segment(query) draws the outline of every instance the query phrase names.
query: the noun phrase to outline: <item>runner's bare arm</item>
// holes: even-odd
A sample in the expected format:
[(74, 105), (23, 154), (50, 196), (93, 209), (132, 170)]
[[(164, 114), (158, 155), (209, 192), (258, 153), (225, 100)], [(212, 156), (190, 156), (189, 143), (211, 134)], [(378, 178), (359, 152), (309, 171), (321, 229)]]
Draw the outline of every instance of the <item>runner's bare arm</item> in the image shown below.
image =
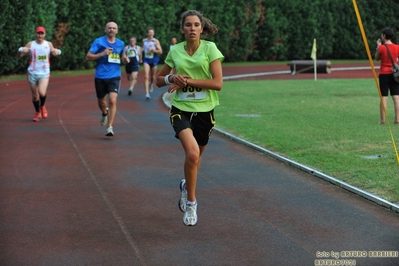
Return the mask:
[(53, 56), (57, 56), (61, 55), (61, 50), (59, 49), (54, 48), (54, 47), (51, 42), (49, 42), (50, 50), (50, 51)]
[(155, 43), (156, 50), (153, 50), (153, 52), (158, 54), (161, 55), (163, 53), (162, 48), (159, 41), (157, 39)]
[(18, 56), (21, 57), (25, 56), (26, 54), (30, 52), (31, 42), (28, 42), (24, 47), (20, 47), (18, 50)]

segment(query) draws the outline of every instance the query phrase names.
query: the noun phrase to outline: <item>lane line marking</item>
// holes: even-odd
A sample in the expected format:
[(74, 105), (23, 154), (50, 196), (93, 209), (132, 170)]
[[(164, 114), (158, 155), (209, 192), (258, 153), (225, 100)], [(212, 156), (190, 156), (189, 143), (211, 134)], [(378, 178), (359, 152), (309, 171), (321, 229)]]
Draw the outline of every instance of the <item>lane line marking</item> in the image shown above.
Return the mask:
[(86, 169), (100, 194), (106, 204), (108, 208), (111, 212), (113, 217), (117, 222), (120, 229), (128, 242), (130, 246), (133, 250), (137, 258), (141, 265), (146, 266), (146, 264), (137, 243), (133, 239), (122, 218), (118, 214), (116, 208), (108, 197), (106, 192), (100, 184), (96, 176), (91, 169), (89, 164), (85, 158), (84, 158), (83, 154), (71, 136), (69, 131), (63, 122), (61, 114), (61, 110), (65, 103), (72, 99), (77, 97), (85, 93), (81, 93), (70, 98), (66, 100), (59, 106), (58, 111), (59, 122), (63, 128), (69, 139), (69, 140), (77, 153), (82, 163)]

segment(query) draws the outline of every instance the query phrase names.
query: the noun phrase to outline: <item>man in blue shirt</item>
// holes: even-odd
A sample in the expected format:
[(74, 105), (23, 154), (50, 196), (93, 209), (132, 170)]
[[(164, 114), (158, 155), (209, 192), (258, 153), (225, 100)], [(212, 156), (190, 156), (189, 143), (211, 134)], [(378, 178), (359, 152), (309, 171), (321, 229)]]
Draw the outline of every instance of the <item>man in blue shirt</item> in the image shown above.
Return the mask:
[[(102, 116), (100, 122), (102, 126), (107, 126), (106, 132), (106, 136), (114, 136), (113, 128), (113, 124), (116, 112), (116, 104), (118, 95), (120, 90), (121, 72), (120, 66), (121, 60), (125, 63), (129, 63), (129, 59), (124, 52), (124, 42), (116, 37), (119, 28), (115, 22), (107, 22), (105, 29), (105, 35), (94, 40), (86, 56), (86, 61), (92, 61), (96, 60), (97, 62), (95, 74), (95, 83), (96, 95), (98, 99), (98, 106), (102, 112)], [(108, 93), (109, 97), (108, 105), (106, 97)]]

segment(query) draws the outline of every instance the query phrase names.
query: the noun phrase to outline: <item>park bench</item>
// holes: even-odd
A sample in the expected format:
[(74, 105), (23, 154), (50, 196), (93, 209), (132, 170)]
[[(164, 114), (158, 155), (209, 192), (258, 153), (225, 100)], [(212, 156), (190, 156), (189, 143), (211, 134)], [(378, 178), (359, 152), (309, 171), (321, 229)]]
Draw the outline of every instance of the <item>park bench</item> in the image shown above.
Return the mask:
[[(314, 61), (312, 60), (292, 60), (291, 62), (287, 64), (290, 68), (292, 76), (293, 75), (301, 73), (314, 73)], [(327, 60), (317, 60), (316, 63), (317, 73), (325, 73), (330, 74), (331, 72), (331, 62)]]

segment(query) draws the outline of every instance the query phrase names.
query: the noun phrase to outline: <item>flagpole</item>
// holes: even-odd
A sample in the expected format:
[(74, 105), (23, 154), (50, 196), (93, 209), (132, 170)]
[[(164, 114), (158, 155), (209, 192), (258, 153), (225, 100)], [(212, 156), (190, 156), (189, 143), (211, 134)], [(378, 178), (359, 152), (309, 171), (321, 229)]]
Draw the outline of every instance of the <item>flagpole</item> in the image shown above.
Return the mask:
[(312, 47), (311, 58), (313, 59), (314, 63), (314, 80), (317, 81), (317, 55), (316, 51), (317, 53), (316, 42), (316, 38), (314, 38), (313, 46)]

